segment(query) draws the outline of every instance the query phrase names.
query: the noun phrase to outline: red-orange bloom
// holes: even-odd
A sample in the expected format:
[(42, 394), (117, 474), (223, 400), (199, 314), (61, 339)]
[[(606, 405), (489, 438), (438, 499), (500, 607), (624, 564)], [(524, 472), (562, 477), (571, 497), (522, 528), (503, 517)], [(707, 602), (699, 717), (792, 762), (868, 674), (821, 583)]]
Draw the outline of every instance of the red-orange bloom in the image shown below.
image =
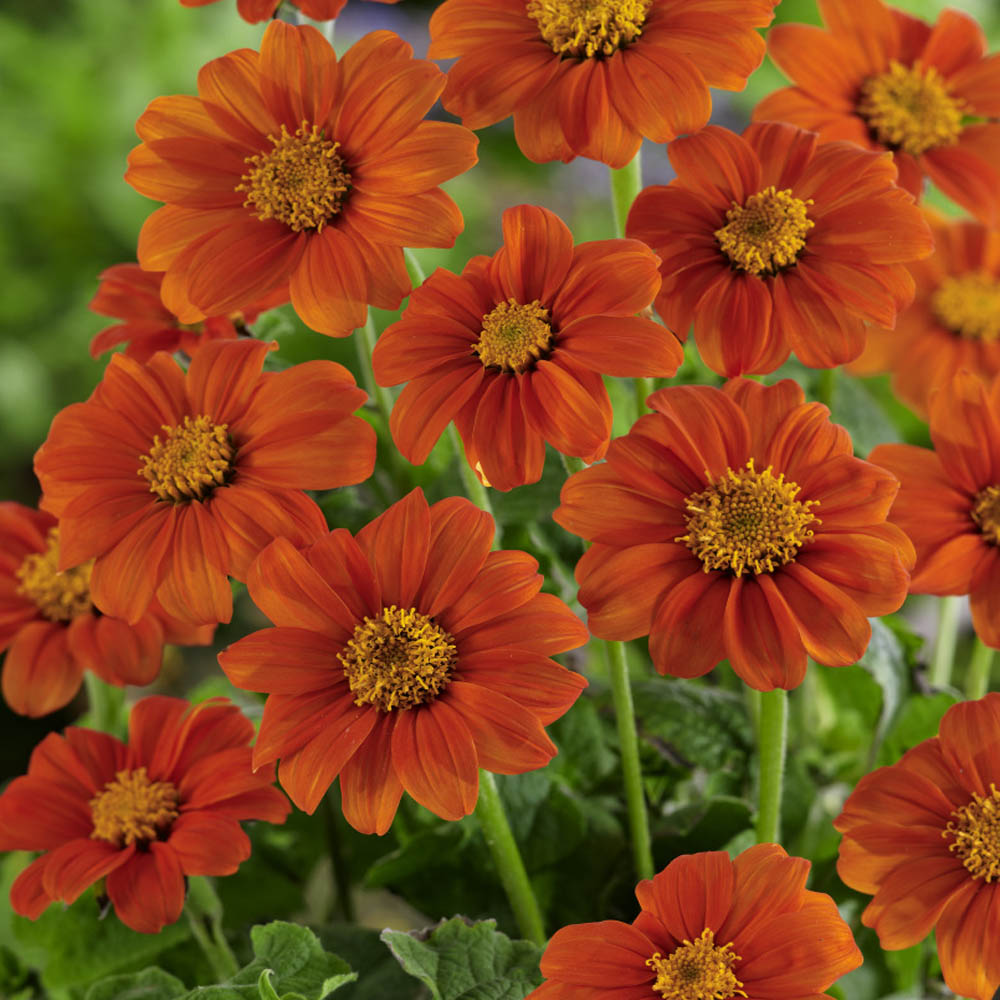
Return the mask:
[(1000, 705), (1000, 694), (993, 693), (980, 700), (955, 704), (942, 719), (938, 736), (923, 742), (905, 754), (897, 764), (874, 771), (860, 781), (833, 825), (844, 835), (837, 869), (845, 884), (874, 897), (861, 917), (864, 924), (875, 929), (883, 948), (894, 951), (919, 943), (934, 927), (938, 954), (946, 983), (956, 995), (981, 1000), (991, 1000), (1000, 982)]
[(372, 32), (353, 45), (339, 62), (331, 46), (316, 29), (273, 21), (265, 31), (260, 53), (243, 48), (206, 64), (198, 76), (199, 97), (174, 96), (155, 99), (136, 124), (142, 144), (131, 153), (126, 178), (140, 193), (166, 203), (146, 220), (139, 238), (138, 255), (143, 268), (164, 272), (163, 299), (184, 323), (241, 309), (287, 282), (295, 311), (313, 330), (344, 337), (366, 320), (366, 303), (395, 310), (410, 289), (402, 247), (451, 246), (463, 225), (458, 207), (436, 186), (475, 164), (476, 137), (460, 125), (421, 121), (444, 87), (445, 77), (431, 62), (413, 59), (411, 47), (389, 31)]
[(631, 924), (611, 920), (566, 926), (554, 934), (541, 958), (541, 970), (547, 981), (528, 995), (530, 1000), (690, 1000), (745, 997), (773, 1000), (829, 1000), (822, 991), (862, 963), (862, 956), (830, 896), (805, 889), (810, 862), (789, 855), (777, 844), (754, 845), (733, 860), (723, 851), (679, 856), (654, 878), (640, 882), (635, 891), (642, 911)]
[(550, 655), (582, 645), (589, 638), (583, 625), (558, 598), (541, 592), (536, 560), (521, 551), (489, 551), (494, 532), (493, 519), (464, 499), (450, 498), (429, 506), (418, 488), (353, 536), (338, 529), (301, 552), (281, 538), (264, 550), (251, 569), (247, 587), (256, 604), (278, 627), (251, 634), (219, 655), (224, 672), (237, 687), (269, 693), (254, 753), (254, 766), (280, 759), (279, 781), (299, 808), (311, 813), (338, 774), (345, 818), (360, 832), (382, 834), (389, 830), (403, 791), (443, 818), (453, 821), (472, 812), (478, 797), (478, 768), (510, 775), (543, 767), (557, 751), (542, 728), (566, 713), (587, 681), (549, 659)]
[(34, 463), (45, 494), (41, 506), (59, 517), (62, 531), (60, 569), (94, 559), (90, 590), (101, 611), (133, 623), (139, 620), (155, 596), (170, 615), (195, 624), (229, 621), (233, 607), (227, 574), (243, 580), (252, 558), (274, 537), (285, 536), (304, 545), (328, 530), (320, 508), (302, 490), (332, 488), (366, 480), (375, 463), (375, 435), (368, 423), (350, 414), (367, 398), (346, 369), (330, 361), (312, 361), (277, 373), (261, 373), (264, 357), (275, 346), (251, 340), (209, 342), (198, 350), (186, 375), (170, 356), (160, 352), (145, 366), (117, 353), (90, 399), (59, 412)]
[(858, 357), (865, 345), (866, 321), (893, 327), (897, 312), (913, 300), (913, 281), (904, 264), (932, 253), (932, 236), (911, 196), (895, 186), (896, 172), (890, 157), (866, 152), (846, 143), (817, 145), (817, 136), (789, 125), (769, 123), (750, 126), (741, 136), (715, 126), (671, 144), (667, 152), (678, 176), (670, 185), (645, 188), (631, 206), (625, 233), (646, 242), (660, 255), (663, 283), (655, 304), (666, 324), (684, 337), (692, 323), (701, 358), (715, 371), (728, 376), (774, 371), (794, 351), (803, 364), (818, 368), (834, 367)]
[(3, 698), (15, 712), (37, 718), (65, 706), (80, 688), (84, 670), (90, 670), (107, 683), (121, 686), (150, 684), (159, 671), (164, 643), (205, 644), (211, 641), (213, 627), (193, 627), (174, 620), (155, 604), (133, 625), (102, 614), (94, 606), (90, 592), (91, 561), (59, 572), (59, 530), (54, 516), (11, 502), (0, 503), (0, 652), (6, 649), (2, 677)]
[(50, 734), (33, 750), (27, 776), (16, 778), (0, 796), (0, 850), (45, 851), (19, 875), (10, 892), (14, 911), (35, 920), (52, 901), (74, 902), (89, 886), (104, 880), (100, 893), (111, 901), (120, 920), (134, 930), (152, 934), (180, 918), (185, 898), (185, 875), (231, 875), (251, 854), (251, 844), (238, 822), (255, 818), (281, 824), (291, 808), (279, 790), (273, 787), (273, 769), (251, 770), (252, 724), (228, 700), (216, 699), (193, 706), (180, 699), (159, 696), (143, 699), (131, 710), (129, 744), (102, 732), (72, 727), (64, 735)]
[(578, 563), (579, 600), (589, 613), (590, 631), (603, 639), (628, 640), (649, 633), (652, 662), (661, 673), (682, 677), (701, 676), (726, 657), (745, 683), (760, 690), (796, 687), (804, 676), (808, 656), (831, 667), (855, 663), (871, 638), (868, 618), (898, 610), (906, 595), (913, 549), (901, 530), (885, 521), (898, 486), (894, 476), (853, 456), (849, 434), (830, 422), (826, 406), (805, 402), (801, 387), (788, 379), (769, 387), (740, 378), (722, 388), (683, 386), (659, 390), (648, 401), (655, 412), (640, 419), (626, 436), (611, 442), (606, 462), (568, 478), (554, 519), (569, 531), (595, 542)]
[(506, 210), (503, 217), (504, 246), (491, 259), (480, 255), (469, 262), (460, 277), (440, 268), (411, 296), (402, 319), (382, 333), (373, 355), (374, 377), (383, 386), (408, 381), (392, 412), (390, 424), (395, 444), (411, 463), (423, 463), (448, 423), (455, 420), (470, 464), (493, 486), (504, 491), (540, 479), (547, 442), (563, 453), (592, 462), (604, 456), (612, 430), (612, 409), (601, 376), (673, 376), (684, 357), (678, 341), (658, 323), (634, 315), (650, 305), (658, 287), (657, 258), (645, 245), (633, 240), (595, 241), (574, 246), (571, 232), (557, 216), (542, 208), (525, 205)]
[(525, 156), (534, 161), (569, 160), (581, 154), (620, 169), (634, 157), (644, 136), (660, 143), (705, 126), (712, 110), (709, 87), (742, 91), (750, 74), (761, 64), (765, 47), (756, 29), (770, 24), (777, 0), (517, 0), (446, 0), (431, 16), (429, 57), (436, 59), (459, 57), (449, 71), (442, 102), (470, 128), (481, 129), (513, 114), (516, 140)]
[[(305, 16), (317, 21), (333, 20), (339, 15), (346, 3), (346, 0), (289, 0)], [(249, 23), (258, 23), (273, 17), (283, 0), (237, 0), (237, 8), (241, 17)], [(217, 0), (180, 0), (181, 4), (188, 7), (204, 6)], [(382, 3), (395, 3), (399, 0), (375, 0)]]
[(900, 184), (919, 198), (925, 177), (987, 225), (1000, 224), (1000, 125), (981, 121), (1000, 115), (1000, 58), (986, 56), (986, 40), (977, 22), (958, 10), (944, 10), (934, 26), (875, 0), (818, 0), (826, 28), (794, 24), (776, 26), (769, 34), (769, 54), (796, 86), (773, 92), (754, 109), (754, 120), (785, 121), (818, 132), (822, 140), (847, 140), (869, 149), (891, 149), (899, 171)]

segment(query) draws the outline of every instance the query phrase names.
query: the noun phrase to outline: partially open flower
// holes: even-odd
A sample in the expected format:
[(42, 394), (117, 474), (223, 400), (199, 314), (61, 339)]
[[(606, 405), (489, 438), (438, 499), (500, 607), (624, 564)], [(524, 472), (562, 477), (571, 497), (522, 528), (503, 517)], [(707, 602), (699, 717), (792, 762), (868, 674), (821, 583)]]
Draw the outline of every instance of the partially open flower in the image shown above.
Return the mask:
[[(305, 16), (317, 21), (334, 20), (340, 13), (348, 0), (288, 0)], [(257, 23), (274, 17), (283, 0), (237, 0), (237, 9), (242, 18), (251, 23)], [(204, 6), (218, 0), (180, 0), (181, 4), (188, 7)], [(395, 3), (399, 0), (375, 0), (382, 3)]]

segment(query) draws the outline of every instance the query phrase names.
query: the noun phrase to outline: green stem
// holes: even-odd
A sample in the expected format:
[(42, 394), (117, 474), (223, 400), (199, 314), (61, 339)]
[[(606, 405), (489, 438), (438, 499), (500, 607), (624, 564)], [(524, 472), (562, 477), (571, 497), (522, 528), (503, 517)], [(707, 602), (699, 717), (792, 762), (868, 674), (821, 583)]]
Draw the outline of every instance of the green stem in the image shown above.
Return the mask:
[(961, 607), (961, 596), (944, 596), (939, 599), (939, 608), (938, 629), (935, 641), (929, 679), (932, 686), (939, 688), (950, 685), (958, 630), (959, 615)]
[(761, 708), (758, 744), (759, 752), (759, 805), (756, 829), (758, 843), (778, 843), (780, 836), (780, 822), (782, 791), (785, 761), (787, 726), (787, 692), (781, 689), (761, 693)]
[(495, 519), (491, 503), (487, 489), (482, 483), (475, 472), (470, 466), (467, 460), (462, 442), (454, 423), (448, 427), (458, 462), (459, 470), (467, 497), (481, 509)]
[(375, 380), (372, 365), (372, 357), (377, 341), (377, 334), (371, 309), (369, 312), (365, 325), (358, 330), (355, 341), (363, 383), (368, 394), (375, 402), (383, 417), (387, 430), (394, 401), (390, 390), (378, 385)]
[(968, 699), (977, 700), (985, 696), (989, 689), (989, 684), (995, 650), (985, 644), (977, 636), (966, 679), (965, 691)]
[(625, 167), (619, 169), (609, 168), (610, 184), (615, 234), (618, 238), (623, 236), (629, 209), (642, 188), (641, 169), (641, 155), (639, 151)]
[(338, 787), (332, 787), (323, 800), (326, 837), (336, 895), (336, 907), (342, 919), (351, 924), (357, 919), (351, 887), (350, 873), (344, 853), (340, 826), (342, 815), (339, 791)]
[(544, 946), (547, 941), (540, 909), (506, 816), (493, 774), (480, 770), (480, 787), (476, 815), (502, 884), (513, 911), (522, 935), (539, 946)]
[(124, 703), (124, 688), (107, 684), (87, 669), (84, 673), (84, 680), (88, 701), (87, 725), (100, 731), (115, 734), (119, 733)]
[(826, 406), (832, 411), (838, 369), (834, 368), (820, 370), (817, 375), (815, 392), (816, 394), (816, 400)]
[(221, 933), (213, 927), (213, 933), (210, 937), (203, 921), (202, 915), (190, 906), (186, 906), (185, 911), (192, 934), (208, 961), (217, 980), (222, 983), (232, 978), (239, 969), (235, 957)]
[(568, 475), (572, 475), (585, 469), (587, 465), (582, 459), (578, 457), (560, 453), (561, 460)]
[(641, 377), (635, 377), (633, 381), (636, 416), (636, 420), (649, 410), (645, 401), (654, 390), (654, 383), (651, 378)]
[(634, 706), (629, 678), (626, 647), (623, 642), (606, 642), (611, 686), (618, 731), (624, 786), (635, 870), (639, 879), (652, 879), (655, 873), (648, 816), (643, 788)]
[(425, 272), (414, 254), (409, 248), (404, 248), (404, 262), (413, 286), (418, 287), (423, 284), (426, 279)]

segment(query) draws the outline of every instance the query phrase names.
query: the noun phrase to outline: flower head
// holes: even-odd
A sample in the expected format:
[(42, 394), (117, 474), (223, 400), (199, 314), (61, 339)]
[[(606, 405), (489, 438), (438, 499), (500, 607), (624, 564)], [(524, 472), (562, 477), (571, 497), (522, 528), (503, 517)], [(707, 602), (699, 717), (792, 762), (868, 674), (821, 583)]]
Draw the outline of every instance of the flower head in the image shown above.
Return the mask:
[[(308, 18), (318, 21), (334, 20), (345, 6), (346, 0), (290, 0), (293, 6)], [(274, 17), (283, 0), (237, 0), (237, 8), (241, 18), (250, 23), (258, 23)], [(181, 4), (188, 7), (204, 6), (217, 0), (180, 0)], [(375, 0), (382, 3), (395, 3), (399, 0)]]

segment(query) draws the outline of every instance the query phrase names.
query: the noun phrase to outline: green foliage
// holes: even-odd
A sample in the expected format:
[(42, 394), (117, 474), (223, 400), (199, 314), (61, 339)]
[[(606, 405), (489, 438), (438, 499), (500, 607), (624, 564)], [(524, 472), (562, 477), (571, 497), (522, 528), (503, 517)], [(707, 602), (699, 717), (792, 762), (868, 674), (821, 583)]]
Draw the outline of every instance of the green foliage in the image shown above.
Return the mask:
[(139, 972), (108, 977), (92, 985), (86, 994), (85, 1000), (175, 1000), (188, 992), (183, 982), (158, 967), (150, 967)]

